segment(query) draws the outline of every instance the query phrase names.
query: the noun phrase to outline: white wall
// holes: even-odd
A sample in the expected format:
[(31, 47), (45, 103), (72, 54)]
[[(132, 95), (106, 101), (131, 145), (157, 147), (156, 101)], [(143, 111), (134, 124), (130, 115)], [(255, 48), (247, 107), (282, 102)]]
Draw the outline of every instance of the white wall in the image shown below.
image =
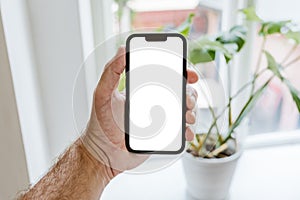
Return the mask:
[(0, 158), (1, 162), (0, 167), (0, 199), (12, 199), (18, 191), (25, 189), (29, 183), (29, 177), (27, 171), (27, 167), (21, 134), (21, 128), (19, 124), (19, 119), (17, 109), (10, 68), (8, 58), (6, 45), (5, 41), (1, 15), (1, 10), (0, 13), (0, 98), (0, 139), (1, 143), (0, 148)]
[[(7, 45), (8, 54), (10, 63), (19, 116), (20, 116), (20, 122), (25, 149), (30, 179), (32, 182), (38, 179), (46, 170), (49, 164), (49, 160), (48, 147), (45, 139), (46, 133), (43, 114), (40, 100), (39, 85), (37, 79), (36, 66), (32, 42), (31, 29), (28, 17), (28, 14), (25, 1), (15, 0), (1, 0), (1, 7), (4, 29)], [(5, 141), (0, 140), (0, 146), (4, 145)]]
[[(16, 100), (17, 109), (19, 116), (19, 125), (22, 133), (11, 147), (17, 146), (21, 148), (23, 139), (25, 155), (17, 153), (21, 160), (26, 161), (27, 165), (20, 172), (25, 171), (30, 183), (34, 183), (44, 174), (57, 158), (78, 136), (82, 130), (77, 131), (73, 118), (72, 98), (75, 78), (84, 59), (95, 46), (112, 34), (112, 16), (110, 12), (111, 0), (103, 1), (91, 0), (84, 9), (78, 6), (88, 2), (84, 0), (53, 0), (49, 1), (33, 0), (0, 0), (4, 31), (6, 37), (8, 56)], [(77, 120), (81, 122), (81, 130), (84, 126), (89, 114), (88, 103), (91, 99), (85, 94), (94, 86), (90, 84), (100, 77), (93, 76), (94, 71), (83, 71), (78, 82), (75, 97), (79, 115)], [(0, 139), (0, 147), (6, 147), (5, 140)], [(90, 23), (82, 18), (83, 14), (90, 17)], [(0, 171), (9, 167), (9, 165), (0, 166)], [(9, 155), (2, 155), (4, 160), (9, 158)], [(5, 131), (0, 125), (0, 132)], [(86, 79), (93, 79), (93, 81), (86, 81)], [(9, 192), (15, 188), (11, 187)]]
[[(73, 84), (78, 70), (83, 61), (83, 57), (79, 16), (78, 2), (73, 0), (53, 0), (49, 1), (33, 0), (29, 0), (28, 5), (29, 14), (32, 30), (32, 35), (37, 66), (38, 79), (41, 91), (42, 104), (44, 112), (50, 156), (52, 159), (62, 153), (66, 147), (74, 141), (77, 135), (73, 120), (72, 100)], [(82, 84), (81, 92), (82, 98), (76, 98), (82, 101), (82, 113), (87, 113), (87, 106), (85, 90), (85, 80), (81, 80)], [(83, 120), (87, 116), (82, 116)]]
[[(76, 75), (83, 61), (83, 55), (81, 34), (78, 2), (73, 0), (53, 0), (49, 1), (33, 0), (24, 1), (20, 0), (1, 0), (1, 8), (3, 16), (3, 22), (7, 43), (9, 60), (11, 64), (11, 68), (18, 109), (28, 168), (31, 183), (36, 182), (48, 169), (54, 162), (58, 155), (62, 153), (72, 141), (76, 139), (79, 134), (76, 130), (73, 118), (72, 100), (73, 86)], [(76, 95), (76, 102), (79, 107), (81, 115), (79, 120), (83, 122), (88, 118), (88, 108), (86, 92), (86, 85), (85, 76), (80, 76), (79, 84)], [(0, 140), (0, 147), (4, 141)]]

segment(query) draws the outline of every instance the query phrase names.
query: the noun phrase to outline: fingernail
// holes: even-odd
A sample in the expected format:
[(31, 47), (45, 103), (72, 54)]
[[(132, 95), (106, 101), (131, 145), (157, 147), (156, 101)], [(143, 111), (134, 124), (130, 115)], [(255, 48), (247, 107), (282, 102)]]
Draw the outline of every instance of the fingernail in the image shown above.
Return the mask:
[(193, 95), (192, 94), (191, 99), (193, 102), (194, 103), (196, 104), (196, 97)]

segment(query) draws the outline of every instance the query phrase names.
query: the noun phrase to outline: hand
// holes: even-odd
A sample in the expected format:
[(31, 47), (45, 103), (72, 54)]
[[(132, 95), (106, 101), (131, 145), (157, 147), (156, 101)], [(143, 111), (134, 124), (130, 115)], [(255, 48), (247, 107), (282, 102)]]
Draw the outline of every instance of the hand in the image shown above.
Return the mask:
[[(124, 122), (124, 113), (125, 95), (119, 92), (117, 88), (121, 74), (124, 70), (125, 66), (125, 48), (121, 47), (114, 58), (106, 64), (105, 69), (98, 84), (96, 89), (95, 89), (91, 114), (89, 122), (85, 131), (81, 138), (84, 146), (93, 157), (107, 166), (111, 168), (111, 176), (114, 176), (122, 171), (131, 169), (137, 166), (143, 162), (148, 158), (148, 155), (135, 154), (128, 152), (125, 145)], [(187, 84), (187, 97), (186, 101), (187, 103), (186, 122), (192, 125), (195, 121), (195, 113), (192, 111), (195, 106), (197, 98), (197, 92)], [(188, 71), (188, 83), (193, 83), (197, 82), (198, 78), (197, 74), (192, 71)], [(186, 139), (189, 141), (193, 139), (194, 135), (188, 126), (186, 129)]]

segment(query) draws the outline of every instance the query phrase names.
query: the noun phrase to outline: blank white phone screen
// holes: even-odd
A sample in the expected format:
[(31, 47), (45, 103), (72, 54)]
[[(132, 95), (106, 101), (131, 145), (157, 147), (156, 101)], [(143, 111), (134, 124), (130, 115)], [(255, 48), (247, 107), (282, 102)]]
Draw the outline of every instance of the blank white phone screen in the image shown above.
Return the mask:
[(167, 37), (167, 41), (146, 41), (145, 37), (135, 37), (131, 38), (129, 47), (130, 51), (129, 56), (129, 69), (130, 73), (129, 86), (130, 90), (129, 113), (129, 144), (131, 149), (142, 151), (179, 151), (182, 147), (183, 143), (182, 124), (182, 105), (183, 83), (183, 51), (184, 51), (182, 37)]

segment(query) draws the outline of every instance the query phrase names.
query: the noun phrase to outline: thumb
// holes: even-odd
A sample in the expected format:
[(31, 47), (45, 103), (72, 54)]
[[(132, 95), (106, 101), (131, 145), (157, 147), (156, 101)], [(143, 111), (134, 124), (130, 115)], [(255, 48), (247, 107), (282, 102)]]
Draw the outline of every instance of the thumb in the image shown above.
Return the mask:
[(105, 101), (111, 97), (111, 95), (118, 85), (121, 73), (124, 71), (126, 63), (125, 61), (125, 57), (126, 51), (124, 47), (120, 47), (117, 52), (116, 54), (106, 65), (103, 73), (96, 89), (96, 92), (99, 97)]

